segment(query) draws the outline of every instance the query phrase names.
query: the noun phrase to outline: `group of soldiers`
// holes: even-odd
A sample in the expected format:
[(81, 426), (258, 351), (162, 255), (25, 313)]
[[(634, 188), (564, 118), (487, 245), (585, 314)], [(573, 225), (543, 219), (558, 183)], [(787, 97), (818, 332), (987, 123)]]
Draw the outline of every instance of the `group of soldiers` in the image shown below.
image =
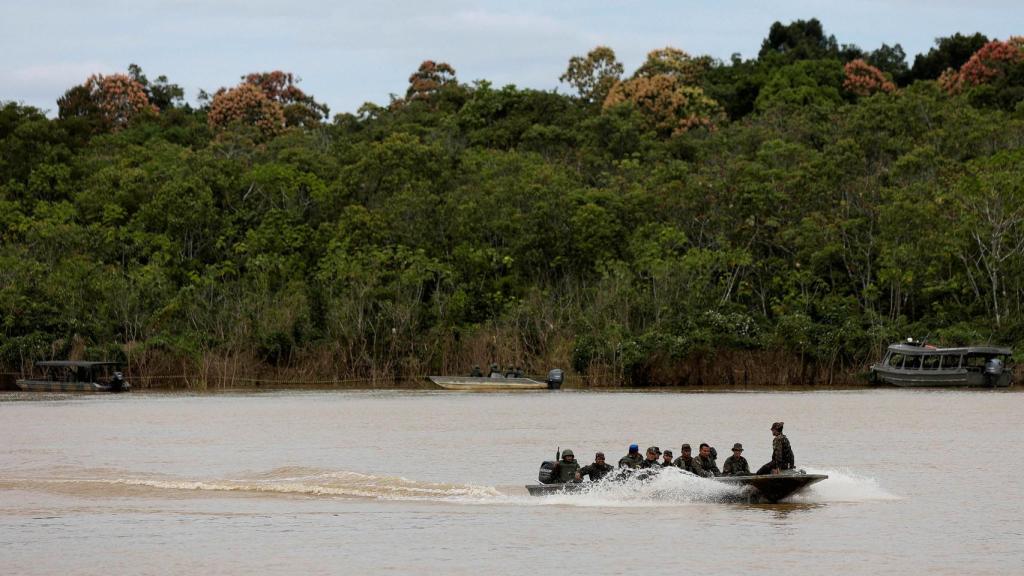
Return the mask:
[[(700, 443), (698, 455), (693, 457), (690, 444), (681, 445), (681, 455), (673, 461), (673, 452), (669, 450), (662, 451), (656, 446), (647, 447), (645, 457), (640, 456), (638, 444), (630, 444), (628, 453), (618, 461), (618, 469), (658, 469), (666, 467), (675, 467), (701, 477), (732, 476), (752, 475), (747, 461), (742, 455), (743, 445), (736, 442), (732, 448), (733, 454), (725, 460), (721, 470), (717, 466), (715, 449), (706, 443)], [(616, 469), (606, 462), (604, 452), (596, 452), (594, 463), (581, 467), (576, 460), (572, 450), (562, 450), (560, 460), (556, 463), (553, 473), (554, 480), (561, 483), (581, 482), (585, 476), (591, 481), (599, 481)], [(773, 444), (772, 460), (757, 470), (756, 474), (775, 474), (795, 468), (795, 460), (789, 441), (783, 433), (784, 422), (776, 422), (772, 424)]]

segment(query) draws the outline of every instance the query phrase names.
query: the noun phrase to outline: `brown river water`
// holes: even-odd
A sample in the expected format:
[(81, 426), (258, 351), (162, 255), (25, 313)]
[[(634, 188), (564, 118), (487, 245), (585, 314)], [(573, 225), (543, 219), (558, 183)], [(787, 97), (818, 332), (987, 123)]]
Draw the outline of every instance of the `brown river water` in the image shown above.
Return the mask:
[[(468, 393), (409, 391), (363, 392), (314, 391), (192, 395), (147, 393), (83, 396), (0, 393), (0, 574), (661, 574), (1024, 574), (1024, 395), (1018, 392), (858, 390), (829, 392), (657, 393), (589, 392)], [(585, 464), (601, 449), (615, 462), (632, 442), (669, 448), (706, 441), (718, 448), (720, 466), (733, 442), (743, 442), (752, 469), (770, 459), (770, 423), (783, 419), (799, 467), (831, 477), (781, 505), (719, 503), (724, 487), (674, 472), (642, 486), (610, 487), (582, 495), (530, 497), (522, 486), (536, 482), (538, 465), (559, 447), (572, 448)]]

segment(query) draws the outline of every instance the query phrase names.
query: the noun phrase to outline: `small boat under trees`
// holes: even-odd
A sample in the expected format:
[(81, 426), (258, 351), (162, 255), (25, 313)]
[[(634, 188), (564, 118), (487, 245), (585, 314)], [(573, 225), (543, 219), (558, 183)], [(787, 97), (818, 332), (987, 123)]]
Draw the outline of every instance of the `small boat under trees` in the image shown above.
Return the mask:
[(426, 377), (433, 383), (447, 390), (472, 391), (499, 391), (548, 389), (555, 390), (560, 388), (564, 379), (563, 371), (559, 369), (553, 369), (549, 373), (545, 382), (526, 377), (508, 374), (493, 372), (488, 376), (430, 376)]
[(903, 387), (1007, 387), (1013, 384), (1012, 350), (1008, 348), (985, 346), (975, 346), (951, 348), (942, 348), (910, 340), (890, 345), (882, 361), (871, 366), (871, 382)]
[(121, 363), (115, 362), (68, 361), (40, 361), (35, 363), (34, 373), (28, 378), (16, 380), (16, 384), (21, 390), (41, 392), (127, 392), (131, 387), (118, 369)]

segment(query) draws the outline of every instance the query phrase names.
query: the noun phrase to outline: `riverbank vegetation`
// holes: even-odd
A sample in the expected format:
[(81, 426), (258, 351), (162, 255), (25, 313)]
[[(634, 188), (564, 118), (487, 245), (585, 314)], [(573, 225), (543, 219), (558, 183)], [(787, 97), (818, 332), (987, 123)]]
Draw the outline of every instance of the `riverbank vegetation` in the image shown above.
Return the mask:
[(672, 47), (654, 49), (640, 68), (626, 71), (608, 46), (570, 57), (557, 92), (458, 79), (455, 64), (427, 61), (411, 74), (407, 93), (334, 116), (288, 72), (253, 73), (188, 105), (182, 89), (163, 76), (152, 81), (134, 64), (125, 74), (91, 77), (59, 99), (56, 118), (11, 101), (0, 106), (0, 359), (7, 371), (23, 371), (34, 359), (76, 357), (123, 359), (137, 385), (231, 386), (252, 379), (384, 382), (436, 373), (467, 373), (473, 364), (519, 366), (536, 375), (558, 365), (579, 383), (602, 385), (794, 384), (850, 382), (889, 342), (912, 335), (935, 342), (1024, 344), (1024, 40), (958, 34), (937, 39), (935, 47), (909, 61), (899, 45), (865, 49), (839, 42), (813, 20), (773, 25), (756, 58), (720, 61)]

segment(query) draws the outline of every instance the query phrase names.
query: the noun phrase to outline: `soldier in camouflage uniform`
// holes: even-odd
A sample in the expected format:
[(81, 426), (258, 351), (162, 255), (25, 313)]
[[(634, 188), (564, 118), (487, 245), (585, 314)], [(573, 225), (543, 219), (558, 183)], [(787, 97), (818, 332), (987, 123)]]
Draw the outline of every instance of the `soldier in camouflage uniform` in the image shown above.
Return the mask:
[(657, 460), (661, 453), (660, 449), (655, 446), (650, 446), (646, 452), (646, 457), (639, 465), (640, 468), (660, 468), (662, 464)]
[(708, 477), (713, 477), (722, 475), (714, 459), (711, 455), (711, 447), (705, 443), (701, 443), (700, 448), (699, 455), (693, 459), (693, 473), (699, 476)]
[(777, 474), (782, 471), (795, 469), (795, 458), (788, 439), (783, 433), (784, 422), (774, 422), (771, 428), (774, 437), (772, 459), (758, 470), (756, 474)]
[(663, 459), (661, 463), (661, 467), (669, 467), (673, 466), (673, 451), (666, 449), (662, 455)]
[(573, 451), (568, 449), (562, 452), (561, 459), (554, 467), (552, 476), (555, 482), (560, 483), (577, 482), (581, 482), (580, 466), (575, 460)]
[(691, 448), (689, 444), (682, 444), (681, 449), (681, 456), (674, 461), (673, 465), (687, 472), (693, 472), (693, 459), (691, 455)]
[(747, 460), (742, 455), (743, 448), (741, 443), (735, 443), (732, 449), (733, 455), (727, 458), (723, 464), (722, 471), (722, 476), (743, 476), (751, 474)]
[(635, 444), (630, 445), (628, 454), (619, 460), (618, 465), (619, 468), (628, 468), (633, 469), (638, 468), (643, 460), (639, 453), (638, 445)]
[(598, 481), (615, 469), (610, 465), (605, 463), (605, 456), (603, 452), (597, 452), (595, 455), (595, 462), (580, 469), (580, 477), (589, 476), (590, 481)]

